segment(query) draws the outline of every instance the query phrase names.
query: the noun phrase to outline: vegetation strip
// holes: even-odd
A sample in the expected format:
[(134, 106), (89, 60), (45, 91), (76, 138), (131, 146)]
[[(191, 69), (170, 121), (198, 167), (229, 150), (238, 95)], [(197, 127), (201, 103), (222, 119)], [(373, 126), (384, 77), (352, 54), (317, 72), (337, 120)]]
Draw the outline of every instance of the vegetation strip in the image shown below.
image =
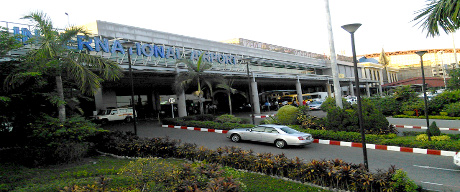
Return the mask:
[[(366, 144), (366, 148), (371, 149), (386, 150), (391, 151), (411, 153), (424, 154), (434, 155), (449, 156), (455, 156), (456, 152), (455, 151), (435, 150), (431, 149), (413, 148), (407, 147), (391, 146), (371, 144), (367, 143), (369, 144)], [(314, 143), (323, 144), (342, 146), (351, 147), (355, 147), (362, 148), (362, 143), (352, 142), (338, 141), (330, 140), (314, 139)], [(228, 130), (222, 130), (202, 128), (192, 127), (179, 126), (169, 125), (162, 125), (162, 127), (181, 129), (194, 130), (206, 132), (211, 132), (227, 134)]]

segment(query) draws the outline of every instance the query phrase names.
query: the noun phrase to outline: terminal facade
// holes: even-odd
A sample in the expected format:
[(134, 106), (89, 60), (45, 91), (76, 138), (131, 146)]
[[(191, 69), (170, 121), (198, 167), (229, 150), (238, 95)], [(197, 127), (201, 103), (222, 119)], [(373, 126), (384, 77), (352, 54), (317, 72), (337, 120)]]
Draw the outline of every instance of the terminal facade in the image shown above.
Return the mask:
[[(212, 63), (212, 68), (205, 73), (221, 74), (233, 83), (231, 87), (251, 95), (255, 113), (261, 113), (260, 105), (276, 94), (287, 92), (298, 94), (316, 92), (327, 92), (331, 96), (332, 77), (331, 62), (328, 56), (254, 41), (240, 38), (225, 42), (219, 42), (163, 32), (102, 21), (98, 21), (84, 26), (92, 34), (89, 38), (83, 37), (78, 37), (75, 42), (75, 49), (114, 60), (128, 73), (128, 54), (130, 54), (134, 85), (135, 101), (130, 100), (131, 89), (129, 75), (115, 82), (105, 82), (95, 95), (94, 111), (114, 107), (128, 106), (134, 103), (139, 115), (149, 117), (162, 110), (163, 103), (173, 97), (175, 101), (174, 108), (179, 116), (186, 116), (194, 113), (192, 107), (198, 99), (191, 94), (192, 90), (187, 90), (182, 93), (175, 93), (173, 86), (176, 75), (187, 70), (187, 66), (179, 61), (183, 59), (196, 60), (203, 52), (203, 60)], [(354, 95), (354, 70), (351, 58), (338, 55), (337, 63), (342, 95)], [(382, 82), (367, 75), (368, 67), (358, 64), (358, 75), (360, 79), (360, 91), (370, 97), (372, 90), (380, 94)], [(212, 91), (205, 91), (204, 102), (210, 105), (217, 105), (222, 112), (228, 106), (225, 93), (219, 89)], [(23, 34), (26, 38), (32, 36), (33, 28), (20, 26), (16, 27), (12, 24), (7, 25), (17, 34)], [(250, 103), (248, 97), (234, 95), (235, 106)], [(127, 42), (133, 42), (131, 47), (125, 46)], [(383, 77), (381, 69), (375, 72)]]

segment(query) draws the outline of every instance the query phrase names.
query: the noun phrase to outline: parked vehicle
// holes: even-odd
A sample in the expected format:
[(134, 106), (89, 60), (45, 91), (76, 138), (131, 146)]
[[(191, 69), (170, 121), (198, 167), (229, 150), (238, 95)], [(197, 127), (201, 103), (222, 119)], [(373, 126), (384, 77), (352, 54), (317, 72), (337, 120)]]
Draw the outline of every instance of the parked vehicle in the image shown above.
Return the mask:
[[(297, 94), (293, 94), (291, 95), (286, 95), (281, 97), (278, 101), (280, 106), (289, 105), (294, 105), (298, 106), (299, 105), (298, 96)], [(302, 94), (302, 98), (304, 101), (309, 100), (307, 101), (312, 101), (312, 98), (310, 94)]]
[(326, 92), (314, 92), (312, 93), (308, 93), (310, 94), (313, 101), (325, 101), (327, 99), (328, 95), (328, 93)]
[(453, 161), (455, 165), (460, 166), (460, 152), (457, 152), (455, 156), (453, 157)]
[(116, 121), (120, 121), (131, 122), (132, 121), (134, 117), (132, 108), (107, 108), (109, 109), (101, 110), (99, 111), (94, 120), (98, 123), (105, 124), (109, 123), (108, 122)]
[(288, 127), (284, 125), (279, 125), (267, 124), (265, 125), (260, 125), (256, 127), (252, 128), (245, 128), (235, 129), (228, 131), (226, 136), (234, 142), (239, 142), (243, 140), (254, 141), (268, 143), (273, 143), (276, 147), (280, 148), (284, 148), (290, 145), (303, 146), (311, 144), (313, 142), (313, 138), (311, 134), (307, 133), (300, 132), (294, 129)]
[(310, 110), (320, 110), (321, 104), (322, 106), (323, 101), (317, 101), (319, 100), (311, 102), (308, 106), (309, 106)]

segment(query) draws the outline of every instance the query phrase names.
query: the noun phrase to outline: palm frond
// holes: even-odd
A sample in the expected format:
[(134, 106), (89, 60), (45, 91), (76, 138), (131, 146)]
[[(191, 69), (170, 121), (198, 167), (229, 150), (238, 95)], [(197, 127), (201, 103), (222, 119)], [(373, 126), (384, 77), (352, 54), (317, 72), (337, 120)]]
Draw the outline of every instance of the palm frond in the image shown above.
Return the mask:
[(447, 33), (452, 33), (460, 27), (459, 10), (460, 12), (460, 2), (456, 0), (438, 0), (436, 1), (428, 0), (427, 6), (424, 8), (416, 12), (417, 16), (412, 21), (417, 21), (415, 25), (420, 25), (420, 28), (422, 28), (422, 31), (427, 31), (427, 36), (432, 36), (432, 37), (440, 35), (440, 28)]

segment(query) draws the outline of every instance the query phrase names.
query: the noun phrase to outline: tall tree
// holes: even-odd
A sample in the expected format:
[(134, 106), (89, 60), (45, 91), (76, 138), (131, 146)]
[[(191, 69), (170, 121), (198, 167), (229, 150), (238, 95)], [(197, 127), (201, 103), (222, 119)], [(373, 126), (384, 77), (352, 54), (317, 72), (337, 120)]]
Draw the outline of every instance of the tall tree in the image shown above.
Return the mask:
[(204, 51), (199, 57), (197, 61), (190, 60), (184, 59), (178, 60), (178, 63), (183, 63), (187, 65), (188, 71), (184, 72), (180, 72), (176, 77), (174, 87), (177, 95), (183, 91), (185, 91), (192, 85), (197, 85), (197, 91), (194, 91), (193, 94), (199, 97), (200, 109), (200, 114), (204, 114), (203, 105), (203, 89), (202, 84), (205, 83), (212, 93), (212, 85), (215, 83), (220, 83), (224, 81), (223, 75), (218, 74), (208, 73), (204, 72), (212, 67), (211, 63), (207, 62), (203, 59)]
[(457, 30), (460, 26), (460, 1), (456, 0), (427, 0), (427, 4), (426, 7), (416, 12), (417, 16), (415, 17), (413, 21), (419, 21), (416, 23), (421, 25), (422, 30), (427, 31), (427, 36), (439, 36), (440, 32), (439, 27), (440, 27), (447, 33), (451, 33)]
[[(58, 106), (58, 114), (60, 121), (65, 121), (66, 117), (64, 92), (63, 83), (63, 76), (73, 81), (78, 87), (81, 92), (90, 95), (94, 94), (101, 85), (102, 80), (116, 80), (123, 76), (122, 70), (116, 62), (98, 56), (90, 55), (84, 52), (80, 52), (71, 48), (71, 40), (75, 38), (78, 34), (87, 34), (83, 28), (79, 27), (72, 27), (61, 32), (54, 28), (51, 20), (44, 12), (33, 12), (22, 18), (31, 20), (39, 31), (40, 35), (35, 37), (31, 42), (35, 43), (37, 48), (28, 52), (25, 58), (25, 62), (29, 63), (33, 67), (26, 73), (36, 72), (55, 77), (56, 89), (57, 97), (51, 100)], [(10, 85), (21, 81), (17, 80), (24, 74), (12, 74), (9, 78)]]
[(232, 104), (231, 95), (238, 93), (246, 97), (246, 94), (243, 92), (239, 91), (236, 89), (232, 88), (233, 82), (234, 82), (232, 78), (231, 80), (225, 81), (225, 83), (218, 84), (216, 87), (219, 88), (224, 89), (227, 94), (228, 98), (229, 110), (229, 114), (232, 114)]

